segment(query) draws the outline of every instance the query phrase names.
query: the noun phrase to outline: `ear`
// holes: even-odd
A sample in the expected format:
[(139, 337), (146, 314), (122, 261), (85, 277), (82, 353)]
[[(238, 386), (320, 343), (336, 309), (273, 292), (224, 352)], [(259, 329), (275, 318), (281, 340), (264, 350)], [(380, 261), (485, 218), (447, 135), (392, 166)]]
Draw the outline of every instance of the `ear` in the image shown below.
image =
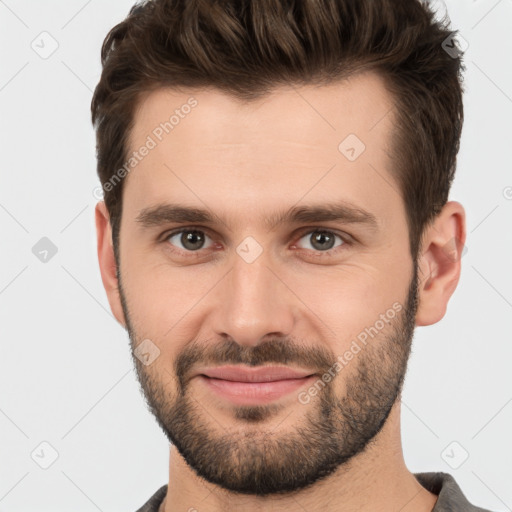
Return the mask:
[(102, 280), (112, 312), (119, 323), (126, 329), (126, 323), (122, 306), (118, 287), (117, 268), (114, 253), (111, 226), (108, 211), (104, 202), (101, 201), (97, 203), (95, 210), (95, 218), (97, 237), (97, 247), (100, 270)]
[(461, 269), (461, 258), (465, 250), (466, 232), (465, 211), (461, 203), (451, 201), (446, 203), (432, 225), (427, 228), (422, 239), (422, 245), (418, 262), (419, 268), (419, 285), (418, 289), (419, 303), (416, 315), (416, 326), (422, 326), (431, 325), (440, 321), (445, 315), (448, 302), (458, 283)]

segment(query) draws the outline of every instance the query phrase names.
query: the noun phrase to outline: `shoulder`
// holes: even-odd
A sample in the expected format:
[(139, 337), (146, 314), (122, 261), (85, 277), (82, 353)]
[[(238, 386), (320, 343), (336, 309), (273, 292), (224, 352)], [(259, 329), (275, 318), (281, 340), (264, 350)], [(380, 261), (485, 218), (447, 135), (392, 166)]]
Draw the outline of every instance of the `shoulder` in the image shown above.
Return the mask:
[(453, 476), (447, 473), (439, 472), (432, 472), (430, 473), (415, 473), (414, 475), (420, 484), (429, 491), (434, 494), (438, 495), (438, 499), (432, 512), (491, 512), (489, 510), (477, 507), (469, 502), (456, 482)]
[(157, 490), (146, 503), (135, 512), (157, 512), (166, 495), (167, 491), (167, 484)]

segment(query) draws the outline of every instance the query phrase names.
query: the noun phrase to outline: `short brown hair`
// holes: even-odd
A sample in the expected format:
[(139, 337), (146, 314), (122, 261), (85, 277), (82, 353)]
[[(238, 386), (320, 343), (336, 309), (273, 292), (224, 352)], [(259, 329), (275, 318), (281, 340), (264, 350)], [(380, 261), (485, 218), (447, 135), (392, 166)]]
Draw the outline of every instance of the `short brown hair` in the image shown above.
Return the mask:
[(456, 32), (449, 30), (449, 19), (438, 20), (424, 0), (147, 0), (133, 6), (128, 16), (107, 34), (101, 50), (102, 73), (91, 102), (92, 119), (97, 139), (97, 171), (105, 192), (104, 199), (110, 215), (116, 259), (119, 239), (123, 183), (108, 189), (104, 186), (126, 160), (135, 109), (142, 94), (160, 87), (214, 87), (244, 101), (259, 98), (281, 84), (329, 84), (362, 70), (373, 70), (383, 77), (395, 101), (396, 124), (392, 138), (393, 173), (399, 184), (407, 213), (411, 255), (417, 257), (424, 229), (435, 217), (446, 202), (454, 176), (463, 120), (462, 58), (460, 52), (446, 52), (446, 40), (453, 49)]

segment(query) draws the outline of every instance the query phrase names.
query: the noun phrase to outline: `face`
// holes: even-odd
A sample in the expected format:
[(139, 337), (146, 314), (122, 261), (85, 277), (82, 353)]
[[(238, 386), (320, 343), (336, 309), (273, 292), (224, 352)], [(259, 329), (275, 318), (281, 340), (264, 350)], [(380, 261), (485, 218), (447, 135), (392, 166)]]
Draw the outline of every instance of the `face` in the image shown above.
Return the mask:
[[(368, 73), (331, 86), (280, 88), (258, 101), (244, 104), (216, 90), (182, 92), (163, 90), (151, 93), (139, 106), (130, 140), (131, 151), (151, 146), (125, 179), (119, 250), (119, 292), (139, 379), (151, 410), (170, 441), (199, 476), (231, 491), (262, 495), (301, 489), (344, 467), (380, 432), (401, 390), (415, 322), (416, 302), (416, 268), (410, 256), (406, 214), (388, 155), (392, 127), (392, 100), (379, 77)], [(255, 371), (274, 369), (275, 375), (257, 378)], [(249, 370), (240, 377), (229, 370)], [(294, 370), (293, 380), (281, 371)], [(164, 124), (176, 112), (171, 126)]]

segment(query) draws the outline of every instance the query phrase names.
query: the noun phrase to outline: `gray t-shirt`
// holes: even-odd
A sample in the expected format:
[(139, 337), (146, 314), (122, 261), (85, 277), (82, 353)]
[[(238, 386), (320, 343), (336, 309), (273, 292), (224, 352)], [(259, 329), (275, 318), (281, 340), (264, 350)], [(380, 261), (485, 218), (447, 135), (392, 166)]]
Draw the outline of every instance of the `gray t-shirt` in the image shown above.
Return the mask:
[[(480, 508), (473, 505), (468, 502), (454, 478), (450, 474), (439, 472), (435, 473), (416, 473), (415, 476), (419, 483), (429, 491), (439, 496), (432, 512), (490, 512), (489, 510)], [(137, 512), (157, 512), (167, 493), (167, 485), (163, 485)]]

